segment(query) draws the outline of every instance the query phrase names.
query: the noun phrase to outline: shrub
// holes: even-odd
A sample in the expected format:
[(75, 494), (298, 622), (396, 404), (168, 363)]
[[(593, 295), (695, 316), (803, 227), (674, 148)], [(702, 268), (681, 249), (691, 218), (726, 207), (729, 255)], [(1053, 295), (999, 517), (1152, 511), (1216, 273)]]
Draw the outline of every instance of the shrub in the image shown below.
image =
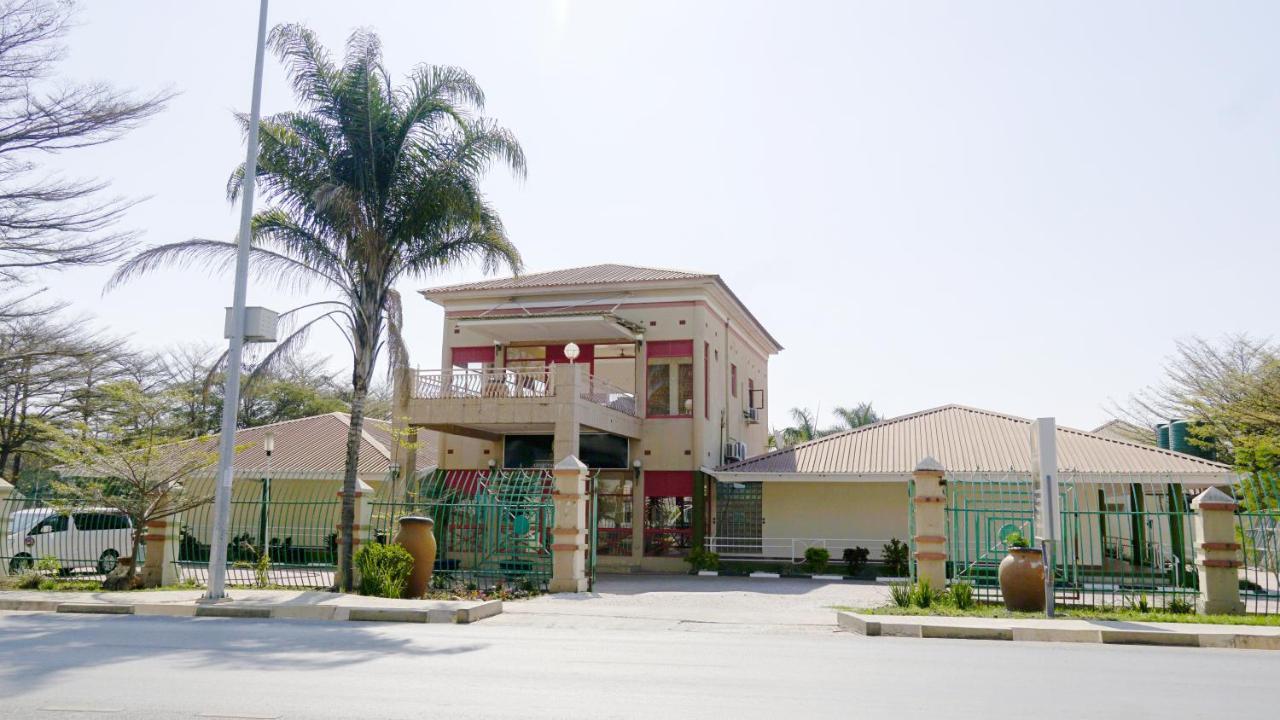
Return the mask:
[(1006, 545), (1011, 548), (1029, 548), (1029, 542), (1021, 532), (1015, 530), (1006, 535), (1004, 539)]
[(1143, 614), (1151, 611), (1151, 606), (1145, 593), (1140, 593), (1137, 598), (1129, 603), (1129, 608)]
[(47, 555), (40, 558), (35, 565), (35, 569), (38, 573), (45, 574), (54, 574), (59, 573), (62, 569), (61, 563), (57, 557), (52, 555)]
[(1191, 603), (1181, 597), (1176, 597), (1169, 601), (1166, 610), (1172, 614), (1195, 614), (1195, 608)]
[(847, 566), (847, 574), (850, 576), (856, 576), (866, 566), (869, 555), (869, 549), (861, 547), (847, 548), (843, 551), (842, 558)]
[(29, 569), (22, 572), (17, 578), (14, 584), (17, 589), (38, 589), (42, 581), (46, 579), (42, 573)]
[(909, 583), (901, 582), (890, 583), (890, 596), (891, 600), (896, 607), (905, 608), (910, 607), (912, 603), (913, 591), (912, 587)]
[(720, 559), (718, 554), (707, 550), (701, 547), (696, 547), (691, 550), (685, 560), (690, 566), (692, 572), (697, 572), (703, 570), (717, 570), (719, 567)]
[(887, 572), (896, 577), (905, 577), (909, 572), (909, 549), (907, 545), (895, 538), (882, 547), (883, 558)]
[(931, 587), (931, 584), (928, 578), (922, 578), (912, 586), (911, 595), (911, 604), (922, 609), (931, 607), (935, 602), (940, 599), (940, 593)]
[(972, 585), (964, 582), (956, 582), (950, 586), (948, 594), (948, 599), (953, 606), (960, 610), (967, 610), (972, 608), (975, 604)]
[(413, 569), (414, 558), (404, 547), (397, 545), (384, 545), (376, 544), (361, 545), (354, 556), (354, 562), (361, 575), (359, 593), (366, 595), (390, 598), (399, 598), (403, 595), (409, 576)]
[(807, 571), (814, 574), (821, 574), (826, 570), (830, 557), (830, 553), (826, 548), (816, 547), (808, 547), (804, 553), (804, 566)]

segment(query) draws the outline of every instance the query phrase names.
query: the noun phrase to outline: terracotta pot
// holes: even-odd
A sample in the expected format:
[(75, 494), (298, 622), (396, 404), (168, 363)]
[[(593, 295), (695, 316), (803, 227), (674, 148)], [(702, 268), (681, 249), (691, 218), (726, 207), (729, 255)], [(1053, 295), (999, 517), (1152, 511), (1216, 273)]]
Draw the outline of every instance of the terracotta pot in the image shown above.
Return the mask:
[(405, 598), (418, 598), (423, 596), (430, 583), (437, 550), (437, 544), (433, 532), (434, 522), (431, 518), (416, 516), (406, 516), (399, 519), (399, 530), (393, 542), (405, 548), (414, 558), (413, 569), (409, 577), (404, 594)]
[(1025, 548), (1010, 548), (1009, 553), (1002, 561), (999, 567), (999, 581), (1006, 608), (1011, 611), (1028, 612), (1039, 612), (1045, 609), (1044, 566), (1041, 549)]

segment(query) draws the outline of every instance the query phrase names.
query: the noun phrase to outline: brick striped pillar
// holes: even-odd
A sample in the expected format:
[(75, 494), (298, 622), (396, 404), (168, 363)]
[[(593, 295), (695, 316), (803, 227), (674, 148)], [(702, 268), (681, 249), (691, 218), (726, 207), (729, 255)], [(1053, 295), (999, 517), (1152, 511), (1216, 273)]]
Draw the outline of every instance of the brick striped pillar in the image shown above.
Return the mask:
[(913, 538), (915, 565), (915, 581), (927, 579), (933, 589), (941, 590), (946, 587), (946, 502), (944, 480), (945, 471), (941, 463), (931, 457), (926, 457), (919, 462), (913, 473), (915, 490), (913, 499), (914, 525), (915, 534)]
[(584, 592), (588, 586), (586, 574), (587, 505), (586, 490), (587, 466), (572, 455), (568, 455), (553, 468), (554, 482), (555, 525), (552, 530), (552, 576), (549, 586), (550, 592)]
[[(353, 554), (359, 550), (361, 543), (368, 538), (372, 523), (372, 500), (374, 493), (373, 488), (362, 480), (357, 479), (357, 489), (355, 493), (355, 525), (352, 529), (353, 536), (352, 547)], [(336, 528), (338, 551), (339, 555), (337, 568), (341, 568), (343, 564), (341, 555), (343, 547), (343, 538), (345, 530), (341, 522), (341, 509), (342, 491), (338, 490), (337, 495), (339, 502), (338, 512), (339, 516)], [(353, 586), (358, 588), (361, 581), (359, 570), (353, 563)], [(335, 586), (342, 587), (341, 579), (335, 571)]]
[(1200, 593), (1197, 603), (1197, 611), (1204, 614), (1240, 614), (1245, 610), (1239, 592), (1238, 569), (1241, 565), (1239, 544), (1236, 539), (1234, 514), (1238, 505), (1230, 496), (1211, 486), (1193, 500), (1192, 508), (1195, 512), (1196, 563), (1199, 577)]
[(142, 580), (145, 587), (171, 586), (177, 584), (180, 580), (177, 566), (181, 523), (180, 517), (175, 515), (163, 519), (149, 521), (147, 528), (147, 533), (144, 537), (146, 550), (145, 562), (141, 569)]

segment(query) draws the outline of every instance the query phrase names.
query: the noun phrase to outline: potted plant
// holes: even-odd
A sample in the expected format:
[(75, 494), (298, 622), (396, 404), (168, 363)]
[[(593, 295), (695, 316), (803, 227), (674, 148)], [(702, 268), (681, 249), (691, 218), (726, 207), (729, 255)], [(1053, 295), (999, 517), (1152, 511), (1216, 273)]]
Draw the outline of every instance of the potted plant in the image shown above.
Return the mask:
[(999, 582), (1006, 608), (1011, 611), (1028, 612), (1039, 612), (1044, 610), (1045, 604), (1043, 555), (1040, 549), (1030, 547), (1027, 539), (1019, 532), (1015, 530), (1005, 536), (1004, 542), (1008, 549), (1008, 554), (1001, 562), (999, 568)]

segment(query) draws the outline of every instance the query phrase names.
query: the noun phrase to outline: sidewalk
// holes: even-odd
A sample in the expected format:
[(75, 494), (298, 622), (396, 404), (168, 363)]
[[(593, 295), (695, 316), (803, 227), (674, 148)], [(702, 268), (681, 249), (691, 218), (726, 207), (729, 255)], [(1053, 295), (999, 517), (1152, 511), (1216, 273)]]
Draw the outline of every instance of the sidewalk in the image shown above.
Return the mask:
[(456, 601), (391, 599), (315, 591), (232, 589), (228, 601), (205, 604), (196, 602), (204, 594), (201, 589), (187, 590), (115, 592), (50, 592), (17, 590), (0, 592), (0, 611), (37, 611), (48, 612), (150, 615), (181, 617), (236, 617), (240, 618), (453, 623), (470, 623), (502, 613), (502, 601)]
[(1052, 620), (922, 616), (871, 615), (842, 611), (837, 613), (837, 623), (840, 629), (868, 636), (885, 636), (989, 640), (1157, 645), (1193, 647), (1280, 650), (1280, 627), (1208, 624), (1111, 621), (1072, 619)]

